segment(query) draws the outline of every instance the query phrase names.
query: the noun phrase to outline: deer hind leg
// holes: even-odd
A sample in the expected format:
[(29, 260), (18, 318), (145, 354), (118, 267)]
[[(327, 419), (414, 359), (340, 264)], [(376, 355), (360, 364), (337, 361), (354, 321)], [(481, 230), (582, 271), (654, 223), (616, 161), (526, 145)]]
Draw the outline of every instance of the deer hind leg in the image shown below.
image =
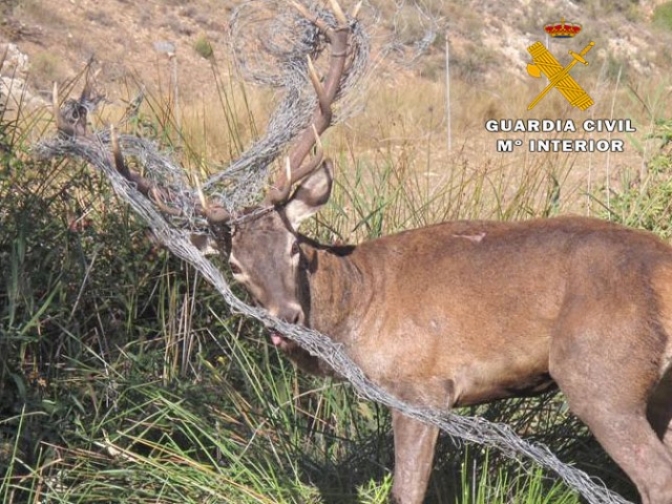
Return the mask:
[(392, 410), (392, 422), (394, 435), (395, 457), (395, 463), (392, 494), (392, 502), (399, 504), (421, 504), (424, 499), (433, 465), (434, 454), (439, 428), (407, 417), (396, 410)]
[(651, 354), (656, 352), (651, 345), (656, 341), (663, 341), (662, 335), (651, 334), (652, 326), (646, 323), (647, 318), (625, 310), (617, 311), (584, 300), (582, 306), (567, 309), (552, 340), (550, 356), (550, 372), (567, 398), (571, 410), (586, 423), (605, 450), (628, 475), (638, 488), (643, 504), (672, 504), (672, 454), (661, 441), (647, 419), (647, 402), (659, 379), (659, 370)]
[(672, 453), (672, 367), (665, 374), (655, 389), (648, 404), (647, 413), (648, 418), (655, 432)]

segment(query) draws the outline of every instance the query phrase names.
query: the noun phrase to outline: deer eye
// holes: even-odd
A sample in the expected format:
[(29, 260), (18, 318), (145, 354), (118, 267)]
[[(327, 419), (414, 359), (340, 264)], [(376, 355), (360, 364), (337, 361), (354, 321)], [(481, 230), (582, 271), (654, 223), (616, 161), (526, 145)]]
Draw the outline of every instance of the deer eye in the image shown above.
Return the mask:
[(298, 255), (300, 252), (300, 248), (298, 242), (299, 241), (294, 241), (291, 248), (291, 252), (290, 252), (292, 256)]
[(236, 264), (230, 263), (230, 269), (232, 274), (234, 275), (238, 275), (242, 274), (242, 269)]

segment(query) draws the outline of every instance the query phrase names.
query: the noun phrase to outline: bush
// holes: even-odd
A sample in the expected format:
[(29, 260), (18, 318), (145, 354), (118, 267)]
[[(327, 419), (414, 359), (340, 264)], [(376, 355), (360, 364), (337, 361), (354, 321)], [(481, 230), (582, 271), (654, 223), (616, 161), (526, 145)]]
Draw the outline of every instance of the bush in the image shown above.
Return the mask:
[(649, 230), (666, 239), (672, 238), (672, 151), (670, 147), (672, 143), (672, 121), (664, 120), (657, 122), (655, 129), (650, 136), (650, 140), (658, 143), (653, 154), (647, 164), (646, 174), (641, 180), (637, 179), (633, 180), (627, 179), (622, 182), (623, 189), (610, 195), (610, 203), (607, 209), (608, 217), (629, 226)]
[(214, 51), (212, 46), (209, 40), (205, 35), (201, 35), (194, 43), (194, 50), (201, 56), (206, 59), (211, 59), (214, 55)]
[(654, 10), (652, 18), (652, 22), (657, 26), (663, 29), (667, 30), (672, 31), (672, 1), (668, 1), (656, 6)]

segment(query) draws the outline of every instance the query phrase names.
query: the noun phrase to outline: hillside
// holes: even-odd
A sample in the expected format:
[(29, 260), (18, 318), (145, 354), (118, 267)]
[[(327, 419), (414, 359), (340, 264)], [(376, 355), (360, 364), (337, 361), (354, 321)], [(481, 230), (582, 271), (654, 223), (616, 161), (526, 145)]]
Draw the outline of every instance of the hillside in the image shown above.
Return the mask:
[[(518, 0), (506, 3), (482, 0), (472, 2), (436, 0), (395, 4), (384, 0), (369, 0), (362, 9), (365, 21), (375, 25), (374, 42), (388, 39), (394, 34), (398, 47), (409, 47), (423, 41), (428, 44), (426, 52), (413, 69), (416, 75), (426, 79), (441, 79), (445, 71), (444, 38), (446, 33), (451, 44), (450, 60), (454, 78), (481, 87), (501, 81), (502, 74), (510, 74), (518, 79), (525, 79), (526, 47), (535, 40), (544, 39), (543, 25), (564, 18), (581, 23), (585, 28), (572, 45), (581, 46), (591, 39), (596, 41), (596, 54), (591, 55), (602, 72), (614, 77), (621, 67), (632, 74), (649, 78), (667, 73), (672, 66), (672, 54), (669, 50), (670, 35), (652, 24), (654, 8), (661, 0), (579, 1), (558, 0), (541, 3)], [(48, 94), (52, 82), (70, 79), (93, 57), (103, 68), (101, 80), (107, 84), (124, 82), (131, 76), (142, 82), (157, 85), (168, 78), (167, 50), (172, 44), (178, 63), (178, 75), (182, 96), (188, 101), (210, 96), (214, 88), (210, 63), (203, 55), (208, 43), (221, 64), (228, 60), (229, 18), (237, 2), (154, 0), (135, 2), (120, 0), (71, 0), (64, 2), (41, 0), (7, 0), (1, 5), (0, 44), (13, 43), (29, 58), (31, 89), (42, 95)], [(383, 69), (394, 64), (387, 60)]]

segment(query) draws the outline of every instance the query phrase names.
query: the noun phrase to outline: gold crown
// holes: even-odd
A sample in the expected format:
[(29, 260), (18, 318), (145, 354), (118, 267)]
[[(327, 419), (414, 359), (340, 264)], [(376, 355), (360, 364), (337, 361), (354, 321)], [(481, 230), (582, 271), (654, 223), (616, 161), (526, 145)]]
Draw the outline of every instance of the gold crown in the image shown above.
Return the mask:
[(550, 23), (545, 25), (544, 29), (546, 33), (552, 37), (557, 38), (569, 38), (573, 37), (581, 31), (582, 27), (580, 24), (567, 22), (563, 17), (559, 23)]

